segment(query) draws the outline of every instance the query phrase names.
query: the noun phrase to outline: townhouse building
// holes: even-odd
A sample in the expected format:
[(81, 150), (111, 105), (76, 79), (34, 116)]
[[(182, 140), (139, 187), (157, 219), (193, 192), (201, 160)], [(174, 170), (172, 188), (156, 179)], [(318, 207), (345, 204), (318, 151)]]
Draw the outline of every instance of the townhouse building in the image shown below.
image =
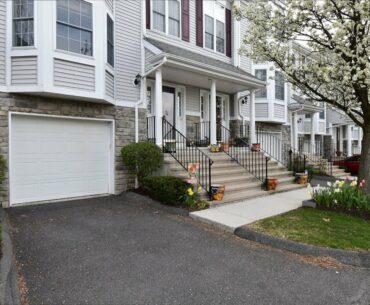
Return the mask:
[(161, 146), (177, 138), (163, 129), (170, 126), (185, 139), (185, 145), (206, 146), (224, 142), (236, 137), (245, 139), (250, 143), (260, 142), (267, 153), (272, 149), (270, 138), (276, 138), (274, 152), (278, 151), (276, 159), (281, 157), (283, 144), (291, 145), (295, 148), (303, 147), (307, 150), (318, 146), (327, 124), (325, 106), (309, 103), (283, 79), (282, 74), (269, 63), (255, 63), (239, 53), (245, 31), (248, 26), (247, 20), (236, 21), (233, 17), (232, 4), (239, 6), (249, 5), (247, 1), (210, 0), (55, 0), (51, 1), (33, 0), (0, 0), (0, 153), (6, 157), (8, 164), (7, 178), (2, 187), (0, 199), (4, 207), (31, 202), (43, 202), (108, 194), (117, 194), (127, 189), (131, 182), (121, 162), (120, 149), (131, 142), (148, 139)]

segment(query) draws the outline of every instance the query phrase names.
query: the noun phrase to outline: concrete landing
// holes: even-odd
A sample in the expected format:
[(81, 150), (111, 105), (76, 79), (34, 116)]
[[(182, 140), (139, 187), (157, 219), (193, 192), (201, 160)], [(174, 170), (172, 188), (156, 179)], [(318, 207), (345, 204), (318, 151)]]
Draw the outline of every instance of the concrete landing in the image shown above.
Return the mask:
[(304, 200), (311, 199), (306, 188), (287, 192), (279, 193), (273, 195), (251, 199), (235, 203), (200, 211), (190, 213), (190, 216), (195, 219), (211, 224), (215, 225), (225, 230), (232, 232), (238, 227), (266, 218), (284, 213), (298, 208), (302, 206), (302, 201)]

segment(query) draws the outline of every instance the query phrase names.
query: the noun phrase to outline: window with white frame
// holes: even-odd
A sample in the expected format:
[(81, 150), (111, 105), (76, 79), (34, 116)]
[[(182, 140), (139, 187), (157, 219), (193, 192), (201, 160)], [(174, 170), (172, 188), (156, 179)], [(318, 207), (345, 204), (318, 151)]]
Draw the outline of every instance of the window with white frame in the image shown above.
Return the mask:
[[(257, 69), (256, 68), (255, 73), (256, 78), (261, 79), (259, 80), (266, 81), (267, 79), (267, 70), (265, 69)], [(264, 88), (256, 91), (255, 96), (257, 98), (267, 98), (267, 90), (268, 89)]]
[(107, 17), (107, 61), (113, 68), (114, 66), (114, 23), (110, 16), (108, 14)]
[(319, 119), (325, 119), (325, 111), (324, 110), (320, 112), (319, 115)]
[(284, 78), (281, 72), (277, 71), (275, 73), (275, 99), (284, 100), (285, 96), (284, 87)]
[(225, 23), (225, 6), (218, 1), (204, 1), (204, 44), (206, 48), (214, 50), (221, 53), (225, 53), (225, 38), (226, 34)]
[(75, 53), (91, 56), (93, 55), (93, 31), (92, 8), (92, 4), (83, 0), (57, 0), (57, 49), (63, 50)]
[(153, 6), (152, 12), (153, 18), (153, 29), (157, 30), (162, 32), (173, 36), (180, 37), (180, 33), (181, 23), (180, 24), (181, 14), (181, 0), (166, 0), (168, 1), (160, 0), (152, 0)]
[(34, 46), (34, 0), (13, 0), (13, 46), (15, 47)]

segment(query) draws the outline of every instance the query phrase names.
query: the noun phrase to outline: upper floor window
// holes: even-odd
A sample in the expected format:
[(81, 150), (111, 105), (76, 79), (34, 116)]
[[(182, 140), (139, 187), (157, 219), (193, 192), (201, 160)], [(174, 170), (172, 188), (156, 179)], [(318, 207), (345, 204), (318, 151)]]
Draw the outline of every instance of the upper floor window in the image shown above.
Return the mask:
[(153, 16), (153, 29), (178, 37), (180, 37), (180, 0), (170, 0), (166, 1), (160, 0), (153, 0), (153, 8), (152, 12)]
[(13, 46), (17, 47), (30, 46), (34, 46), (34, 0), (13, 0)]
[(319, 115), (319, 119), (325, 119), (325, 111), (324, 110), (320, 112)]
[(209, 49), (215, 50), (221, 53), (225, 53), (225, 38), (226, 34), (225, 25), (225, 7), (219, 3), (215, 1), (204, 1), (204, 37), (205, 47)]
[(109, 17), (111, 16), (107, 15), (107, 61), (113, 68), (114, 64), (114, 25), (113, 20)]
[(93, 33), (92, 26), (92, 4), (82, 0), (57, 0), (57, 48), (71, 52), (85, 55), (92, 56), (93, 52), (93, 41), (92, 37)]
[[(267, 73), (266, 69), (256, 69), (255, 72), (255, 77), (259, 79), (265, 81), (267, 80)], [(264, 88), (256, 91), (255, 96), (257, 98), (267, 98), (267, 90), (268, 89)]]
[(305, 116), (306, 119), (310, 119), (311, 118), (311, 114), (310, 113), (306, 113)]
[(276, 71), (275, 74), (275, 99), (284, 100), (285, 96), (284, 87), (284, 78), (281, 72)]

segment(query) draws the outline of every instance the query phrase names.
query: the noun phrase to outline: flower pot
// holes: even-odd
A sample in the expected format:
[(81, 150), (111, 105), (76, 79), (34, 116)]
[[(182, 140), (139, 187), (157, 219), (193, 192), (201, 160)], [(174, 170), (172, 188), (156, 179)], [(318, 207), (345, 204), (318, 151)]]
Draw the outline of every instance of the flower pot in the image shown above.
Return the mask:
[(211, 186), (211, 195), (213, 200), (217, 201), (221, 201), (223, 199), (225, 191), (225, 185), (217, 184)]
[(307, 184), (308, 180), (308, 175), (304, 173), (296, 173), (295, 177), (295, 181), (297, 184), (301, 184), (302, 185)]
[(221, 145), (221, 150), (226, 153), (229, 151), (229, 144), (223, 143)]
[(268, 178), (267, 180), (266, 187), (267, 191), (271, 191), (276, 190), (277, 185), (278, 183), (278, 179), (276, 178)]
[(251, 151), (255, 152), (259, 152), (261, 148), (261, 144), (259, 143), (253, 143), (251, 147)]
[(220, 152), (220, 146), (218, 145), (211, 145), (210, 147), (210, 151), (213, 152)]

